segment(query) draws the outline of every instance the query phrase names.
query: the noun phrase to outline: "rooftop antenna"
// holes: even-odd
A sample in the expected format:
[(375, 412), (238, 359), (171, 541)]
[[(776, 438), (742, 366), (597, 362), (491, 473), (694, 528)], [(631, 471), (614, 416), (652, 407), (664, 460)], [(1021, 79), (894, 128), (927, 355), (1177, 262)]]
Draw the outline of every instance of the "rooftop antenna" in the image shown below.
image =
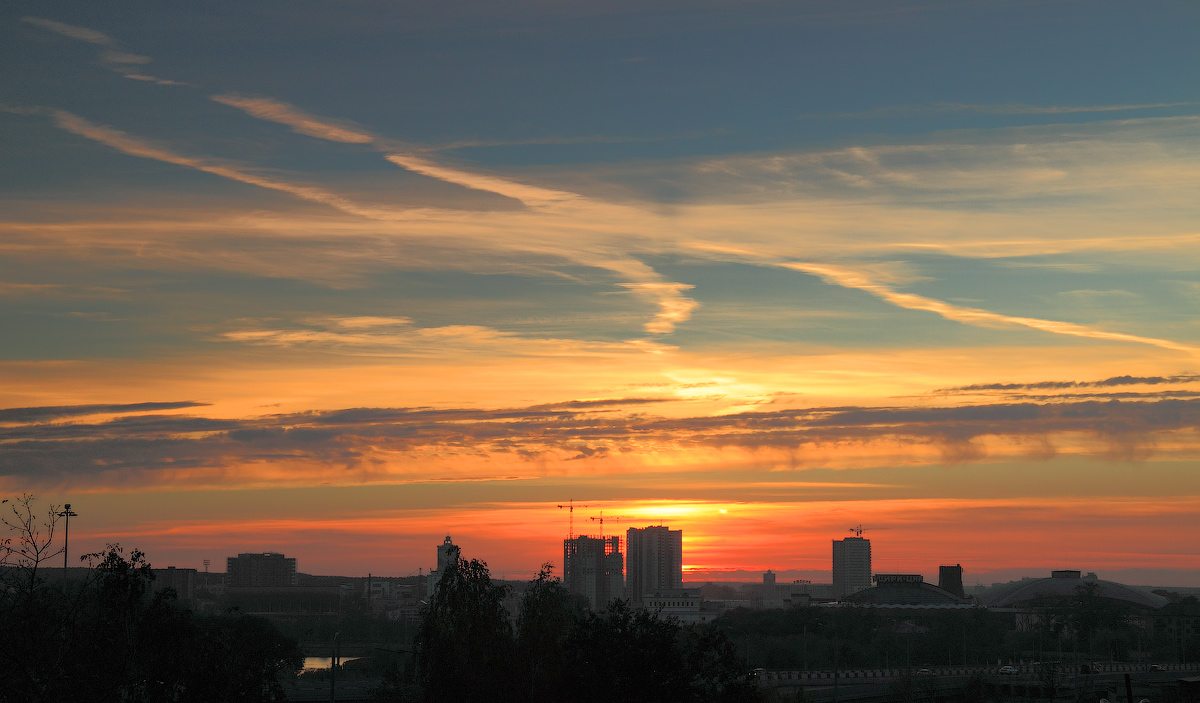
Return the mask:
[[(600, 525), (600, 537), (603, 541), (603, 524), (605, 519), (604, 515), (602, 510), (598, 518), (594, 516), (589, 518), (589, 520), (598, 521)], [(613, 521), (620, 521), (621, 517), (609, 517), (608, 520)]]
[[(561, 509), (566, 507), (569, 511), (569, 538), (574, 539), (573, 530), (573, 510), (575, 506), (573, 504), (573, 499), (570, 499), (566, 505), (559, 504), (557, 507)], [(585, 504), (578, 507), (588, 507)]]

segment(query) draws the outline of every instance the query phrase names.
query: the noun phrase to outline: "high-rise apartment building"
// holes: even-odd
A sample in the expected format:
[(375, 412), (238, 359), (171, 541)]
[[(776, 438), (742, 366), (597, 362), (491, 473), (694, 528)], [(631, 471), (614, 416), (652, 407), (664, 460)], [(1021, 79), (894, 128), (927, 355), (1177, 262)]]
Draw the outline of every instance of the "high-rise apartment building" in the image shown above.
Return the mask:
[(613, 599), (623, 598), (625, 590), (623, 563), (623, 556), (620, 549), (620, 537), (603, 538), (580, 536), (564, 540), (564, 558), (563, 583), (570, 592), (584, 596), (594, 610), (604, 609)]
[(871, 587), (872, 573), (870, 540), (862, 537), (849, 537), (842, 540), (832, 540), (832, 559), (833, 593), (835, 599), (840, 599), (851, 594)]
[(626, 591), (630, 600), (636, 605), (642, 604), (646, 593), (683, 588), (682, 567), (683, 563), (682, 530), (672, 530), (662, 525), (643, 528), (628, 528), (626, 539), (627, 553), (627, 584)]
[(296, 558), (286, 558), (282, 553), (242, 553), (236, 557), (227, 557), (226, 585), (230, 587), (272, 587), (295, 586), (297, 578)]

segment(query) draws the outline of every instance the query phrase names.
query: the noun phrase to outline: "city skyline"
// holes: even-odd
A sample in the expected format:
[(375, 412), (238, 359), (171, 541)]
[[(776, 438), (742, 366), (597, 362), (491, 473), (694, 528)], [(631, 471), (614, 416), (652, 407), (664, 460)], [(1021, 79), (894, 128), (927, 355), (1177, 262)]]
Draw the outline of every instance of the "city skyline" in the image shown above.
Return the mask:
[(938, 565), (962, 564), (966, 585), (1078, 568), (1126, 583), (1200, 587), (1200, 108), (1190, 84), (1200, 50), (1190, 33), (1200, 15), (1195, 3), (842, 2), (484, 3), (269, 1), (252, 7), (227, 0), (152, 9), (15, 0), (0, 12), (0, 496), (71, 505), (71, 554), (101, 551), (108, 542), (146, 550), (156, 565), (190, 567), (242, 553), (284, 552), (310, 574), (417, 573), (446, 534), (497, 573), (532, 574), (602, 512), (620, 528), (663, 524), (684, 532), (684, 580), (752, 580), (769, 568), (785, 581), (829, 572), (829, 543), (864, 525), (876, 572), (938, 574)]

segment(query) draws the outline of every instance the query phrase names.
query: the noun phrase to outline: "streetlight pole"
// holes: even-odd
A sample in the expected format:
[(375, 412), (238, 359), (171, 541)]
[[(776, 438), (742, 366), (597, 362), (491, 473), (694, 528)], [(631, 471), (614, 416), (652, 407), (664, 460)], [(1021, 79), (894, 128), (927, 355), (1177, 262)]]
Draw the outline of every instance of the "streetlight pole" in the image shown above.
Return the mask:
[(336, 703), (337, 698), (336, 691), (336, 685), (337, 673), (340, 657), (340, 632), (335, 632), (333, 640), (334, 644), (332, 652), (330, 670), (331, 674), (330, 703)]
[(69, 518), (78, 515), (71, 510), (71, 504), (67, 503), (62, 511), (57, 513), (57, 516), (65, 518), (64, 535), (64, 569), (63, 576), (65, 581), (67, 577), (68, 559), (69, 533)]

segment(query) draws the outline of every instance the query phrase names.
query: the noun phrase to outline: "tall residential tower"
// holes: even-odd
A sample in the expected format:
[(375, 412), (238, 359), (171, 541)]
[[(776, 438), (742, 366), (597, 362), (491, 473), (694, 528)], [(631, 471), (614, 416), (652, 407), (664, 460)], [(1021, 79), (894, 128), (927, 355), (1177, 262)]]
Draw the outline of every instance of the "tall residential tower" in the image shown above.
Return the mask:
[(872, 574), (871, 567), (871, 553), (870, 540), (862, 537), (849, 537), (842, 540), (833, 540), (832, 545), (832, 559), (833, 593), (834, 598), (839, 600), (848, 595), (871, 587)]
[(683, 587), (682, 570), (682, 531), (662, 526), (653, 526), (644, 528), (630, 528), (627, 532), (627, 592), (629, 600), (635, 605), (641, 605), (644, 594)]

